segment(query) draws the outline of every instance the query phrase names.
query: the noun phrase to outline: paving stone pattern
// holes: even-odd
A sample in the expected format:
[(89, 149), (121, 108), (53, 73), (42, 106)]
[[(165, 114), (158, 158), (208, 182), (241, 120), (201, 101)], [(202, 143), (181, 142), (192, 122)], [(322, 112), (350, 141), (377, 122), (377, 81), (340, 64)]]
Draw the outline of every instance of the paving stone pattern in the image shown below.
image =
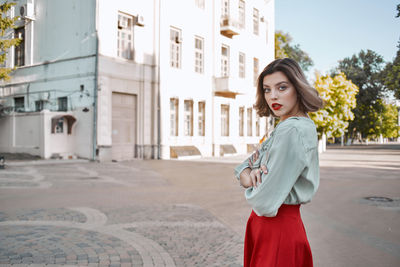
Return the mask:
[(0, 212), (0, 266), (42, 266), (46, 265), (85, 266), (241, 266), (243, 245), (241, 239), (231, 230), (227, 228), (208, 212), (196, 206), (188, 205), (157, 205), (155, 206), (135, 206), (117, 209), (105, 208), (99, 210), (83, 207), (79, 208), (22, 210), (13, 213), (5, 212)]
[(5, 264), (53, 264), (88, 265), (95, 262), (98, 265), (112, 265), (119, 266), (123, 263), (135, 264), (140, 267), (143, 263), (137, 251), (124, 242), (117, 238), (101, 234), (97, 232), (63, 227), (47, 226), (2, 226), (0, 233), (0, 263)]
[(78, 222), (82, 223), (86, 222), (86, 217), (82, 213), (64, 208), (60, 208), (58, 209), (45, 209), (23, 210), (17, 210), (5, 212), (0, 212), (0, 221), (14, 221), (18, 220), (31, 221), (39, 220), (48, 221), (65, 221)]

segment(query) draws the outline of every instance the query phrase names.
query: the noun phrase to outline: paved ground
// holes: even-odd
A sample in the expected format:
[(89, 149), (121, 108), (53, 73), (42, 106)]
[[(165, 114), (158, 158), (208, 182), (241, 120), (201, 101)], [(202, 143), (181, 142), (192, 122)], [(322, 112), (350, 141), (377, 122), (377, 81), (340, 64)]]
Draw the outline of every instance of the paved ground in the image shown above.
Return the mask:
[[(0, 170), (0, 266), (41, 266), (45, 265), (84, 266), (241, 266), (245, 223), (251, 210), (243, 198), (243, 191), (232, 176), (233, 168), (244, 156), (236, 156), (217, 160), (205, 159), (189, 161), (135, 161), (115, 163), (92, 163), (81, 161), (71, 161), (67, 164), (56, 161), (13, 162), (4, 170)], [(302, 207), (302, 214), (314, 256), (315, 266), (400, 266), (400, 145), (377, 146), (331, 147), (321, 156), (321, 183), (319, 191), (312, 202)]]

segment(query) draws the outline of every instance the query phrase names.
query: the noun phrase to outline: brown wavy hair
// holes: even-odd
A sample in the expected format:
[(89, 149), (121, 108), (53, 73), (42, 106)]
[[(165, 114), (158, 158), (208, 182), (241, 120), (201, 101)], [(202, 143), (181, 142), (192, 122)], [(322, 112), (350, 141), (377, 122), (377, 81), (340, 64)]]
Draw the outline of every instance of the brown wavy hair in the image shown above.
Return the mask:
[(281, 59), (276, 59), (266, 66), (259, 76), (257, 82), (257, 86), (256, 103), (253, 105), (257, 113), (260, 117), (274, 115), (272, 111), (269, 107), (266, 101), (264, 96), (263, 81), (265, 76), (280, 71), (287, 77), (296, 90), (300, 109), (304, 112), (313, 112), (317, 111), (324, 106), (324, 102), (320, 97), (318, 91), (309, 84), (301, 68), (298, 63), (294, 60), (289, 58), (283, 58)]

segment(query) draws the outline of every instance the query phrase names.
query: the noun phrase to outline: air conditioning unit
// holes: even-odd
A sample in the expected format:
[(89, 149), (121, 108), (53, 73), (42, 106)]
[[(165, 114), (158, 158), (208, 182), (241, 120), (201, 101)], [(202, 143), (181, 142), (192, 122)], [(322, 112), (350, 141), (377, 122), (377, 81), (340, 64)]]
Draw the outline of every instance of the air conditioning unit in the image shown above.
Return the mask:
[(143, 27), (144, 25), (144, 17), (138, 14), (137, 14), (135, 18), (135, 25)]
[(29, 2), (25, 4), (20, 7), (20, 14), (22, 18), (29, 19), (34, 19), (34, 4), (35, 3), (27, 1)]
[(123, 29), (123, 28), (127, 28), (128, 26), (128, 21), (126, 19), (120, 18), (122, 19), (118, 20), (118, 28)]
[(176, 36), (175, 39), (175, 43), (179, 43), (177, 44), (182, 43), (182, 38), (179, 37), (181, 36)]

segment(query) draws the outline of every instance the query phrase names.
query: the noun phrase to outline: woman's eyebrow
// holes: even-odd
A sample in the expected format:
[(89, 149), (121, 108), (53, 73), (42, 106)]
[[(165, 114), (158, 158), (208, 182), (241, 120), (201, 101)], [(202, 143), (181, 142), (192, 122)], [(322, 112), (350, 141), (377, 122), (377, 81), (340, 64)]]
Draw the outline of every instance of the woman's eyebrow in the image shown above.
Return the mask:
[(280, 81), (282, 82), (278, 82), (278, 83), (274, 85), (277, 86), (283, 84), (288, 84), (288, 82), (286, 81)]
[[(275, 86), (277, 86), (283, 84), (288, 84), (288, 82), (286, 81), (282, 81), (275, 84)], [(271, 87), (267, 84), (263, 84), (263, 87)]]

